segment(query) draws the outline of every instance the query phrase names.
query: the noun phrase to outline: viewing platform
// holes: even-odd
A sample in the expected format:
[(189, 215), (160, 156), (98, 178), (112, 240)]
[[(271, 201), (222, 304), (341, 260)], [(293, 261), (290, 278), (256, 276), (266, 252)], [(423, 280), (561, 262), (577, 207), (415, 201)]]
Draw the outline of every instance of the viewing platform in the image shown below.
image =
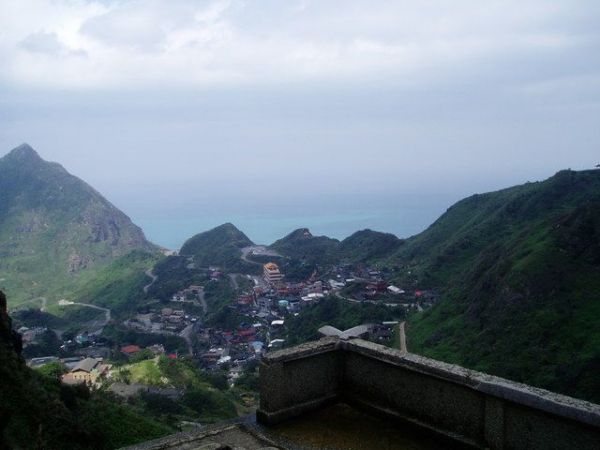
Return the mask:
[(410, 425), (415, 432), (422, 431), (446, 440), (449, 445), (496, 449), (600, 449), (600, 406), (587, 402), (427, 358), (358, 339), (343, 339), (339, 337), (327, 337), (320, 340), (271, 353), (263, 358), (260, 368), (260, 405), (257, 415), (258, 422), (271, 426), (288, 421), (292, 423), (306, 413), (313, 413), (331, 405), (342, 403), (378, 417), (394, 420), (401, 424)]
[(600, 406), (540, 389), (386, 347), (359, 339), (339, 337), (326, 337), (317, 341), (269, 353), (263, 358), (260, 368), (260, 405), (256, 415), (237, 422), (210, 426), (197, 432), (182, 433), (131, 447), (136, 450), (167, 449), (241, 450), (294, 449), (348, 449), (431, 450), (440, 448), (539, 449), (600, 449)]

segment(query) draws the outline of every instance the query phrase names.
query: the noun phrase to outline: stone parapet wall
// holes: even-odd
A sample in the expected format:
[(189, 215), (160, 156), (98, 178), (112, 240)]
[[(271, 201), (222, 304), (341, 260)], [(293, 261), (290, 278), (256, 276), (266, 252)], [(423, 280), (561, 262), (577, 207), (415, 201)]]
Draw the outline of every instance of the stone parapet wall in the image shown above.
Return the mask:
[(338, 401), (379, 414), (405, 421), (473, 447), (499, 449), (600, 449), (600, 406), (500, 378), (385, 347), (358, 339), (350, 340), (328, 337), (321, 340), (268, 354), (261, 363), (260, 372), (261, 399), (257, 417), (263, 424), (274, 424)]

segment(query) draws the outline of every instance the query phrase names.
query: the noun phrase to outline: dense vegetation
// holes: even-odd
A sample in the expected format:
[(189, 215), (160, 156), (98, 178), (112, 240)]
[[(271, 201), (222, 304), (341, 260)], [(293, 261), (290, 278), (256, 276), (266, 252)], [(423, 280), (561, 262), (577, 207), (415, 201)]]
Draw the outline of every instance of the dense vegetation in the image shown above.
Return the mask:
[(209, 326), (225, 329), (235, 329), (243, 320), (241, 316), (234, 309), (229, 306), (236, 293), (227, 277), (222, 279), (208, 283), (205, 288), (205, 298), (209, 312), (204, 323)]
[(137, 250), (131, 252), (99, 270), (95, 277), (84, 283), (76, 292), (74, 296), (77, 302), (96, 304), (111, 309), (115, 314), (130, 312), (140, 306), (141, 301), (145, 299), (144, 286), (149, 284), (151, 280), (145, 273), (157, 261), (158, 255)]
[(329, 297), (306, 309), (299, 315), (286, 318), (286, 345), (294, 345), (320, 338), (317, 331), (321, 326), (330, 325), (342, 330), (366, 323), (378, 323), (388, 320), (401, 320), (404, 316), (404, 312), (399, 308), (392, 308), (377, 304), (367, 303), (351, 303), (335, 297)]
[(395, 262), (404, 266), (402, 281), (442, 290), (442, 302), (413, 320), (409, 332), (409, 347), (413, 351), (570, 395), (600, 402), (600, 311), (600, 171), (562, 171), (544, 182), (528, 184), (487, 194), (472, 196), (454, 205), (427, 230), (406, 242), (395, 256)]
[[(133, 344), (141, 347), (145, 347), (156, 344), (162, 344), (167, 352), (187, 354), (187, 345), (184, 339), (176, 335), (149, 333), (145, 333), (137, 331), (117, 325), (110, 324), (103, 328), (102, 336), (106, 338), (111, 344), (128, 345)], [(116, 355), (120, 354), (117, 350)]]
[(157, 263), (153, 269), (153, 273), (157, 278), (155, 282), (149, 288), (147, 293), (148, 297), (158, 299), (162, 301), (167, 301), (178, 291), (192, 285), (201, 285), (208, 279), (206, 272), (199, 270), (193, 262), (188, 257), (178, 256), (168, 256)]
[(242, 272), (246, 273), (256, 269), (254, 264), (244, 262), (241, 258), (241, 249), (245, 247), (253, 245), (252, 241), (243, 233), (230, 223), (226, 223), (213, 229), (196, 235), (186, 241), (180, 250), (180, 254), (184, 256), (193, 256), (196, 267), (202, 267), (217, 266), (228, 272)]
[(332, 264), (336, 262), (337, 258), (337, 250), (339, 245), (339, 241), (325, 236), (313, 236), (307, 228), (300, 228), (273, 243), (270, 248), (287, 257), (310, 264)]
[(129, 406), (118, 404), (101, 392), (91, 392), (84, 386), (75, 387), (62, 385), (53, 371), (39, 372), (27, 368), (20, 354), (21, 350), (20, 337), (11, 330), (11, 321), (6, 312), (6, 299), (0, 291), (0, 381), (0, 448), (88, 449), (86, 448), (111, 449), (154, 438), (169, 433), (170, 429), (139, 414)]
[(224, 373), (209, 373), (198, 368), (195, 362), (183, 359), (170, 359), (162, 355), (161, 357), (138, 362), (120, 367), (115, 377), (130, 383), (141, 383), (154, 386), (174, 388), (180, 390), (181, 394), (180, 398), (169, 398), (159, 394), (142, 393), (135, 399), (136, 404), (155, 419), (171, 425), (175, 425), (182, 420), (190, 420), (206, 422), (213, 422), (237, 417), (237, 411), (233, 396), (228, 390), (227, 380)]
[(294, 268), (294, 264), (300, 263), (305, 267), (325, 266), (345, 262), (349, 263), (364, 262), (379, 262), (382, 258), (392, 255), (404, 242), (392, 234), (379, 232), (367, 229), (359, 231), (341, 241), (324, 236), (313, 236), (308, 229), (302, 228), (294, 231), (271, 245), (272, 249), (289, 258), (286, 263)]
[(392, 234), (379, 232), (366, 229), (358, 231), (340, 242), (338, 251), (339, 259), (352, 262), (365, 262), (376, 261), (392, 254), (401, 246), (404, 241)]
[(22, 145), (0, 159), (0, 278), (4, 287), (11, 295), (11, 303), (15, 304), (44, 295), (52, 300), (69, 296), (80, 284), (116, 258), (136, 249), (155, 252), (154, 246), (146, 241), (141, 230), (132, 223), (128, 217), (111, 204), (87, 184), (70, 174), (58, 164), (46, 162), (29, 146)]

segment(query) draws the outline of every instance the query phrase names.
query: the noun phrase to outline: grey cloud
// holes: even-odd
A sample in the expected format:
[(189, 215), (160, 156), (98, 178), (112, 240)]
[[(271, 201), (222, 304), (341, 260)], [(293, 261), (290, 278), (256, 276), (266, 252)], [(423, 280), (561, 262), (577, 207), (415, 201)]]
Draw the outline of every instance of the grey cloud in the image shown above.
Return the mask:
[(50, 32), (38, 32), (29, 35), (18, 44), (20, 48), (32, 53), (45, 54), (54, 56), (61, 55), (68, 55), (85, 56), (86, 52), (82, 50), (73, 50), (64, 45), (59, 39), (56, 33)]
[(207, 2), (196, 3), (183, 0), (175, 0), (167, 2), (149, 0), (144, 3), (136, 2), (122, 4), (101, 15), (90, 18), (83, 23), (80, 30), (83, 34), (103, 42), (109, 45), (131, 47), (137, 50), (146, 51), (154, 51), (159, 49), (160, 45), (164, 43), (169, 32), (193, 24), (195, 13), (199, 5), (203, 5)]
[(58, 54), (64, 51), (65, 47), (58, 39), (57, 35), (53, 33), (38, 32), (28, 36), (19, 43), (20, 47), (32, 53), (42, 53), (54, 55)]

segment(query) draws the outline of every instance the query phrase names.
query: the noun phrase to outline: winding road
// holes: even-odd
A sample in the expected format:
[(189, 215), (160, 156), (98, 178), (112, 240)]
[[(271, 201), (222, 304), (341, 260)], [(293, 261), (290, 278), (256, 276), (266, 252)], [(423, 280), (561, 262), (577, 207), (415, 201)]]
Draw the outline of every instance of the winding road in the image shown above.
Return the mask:
[(98, 328), (98, 330), (94, 331), (93, 334), (100, 334), (105, 326), (110, 322), (111, 318), (111, 309), (105, 308), (95, 305), (83, 303), (61, 300), (58, 302), (59, 306), (69, 306), (74, 305), (92, 308), (104, 312), (104, 320), (95, 320), (90, 322), (89, 327), (91, 329)]
[(229, 276), (233, 289), (237, 291), (239, 288), (239, 286), (236, 278), (240, 274), (234, 273), (230, 273)]
[(143, 292), (146, 293), (147, 293), (150, 287), (155, 283), (158, 278), (152, 271), (152, 269), (147, 269), (145, 272), (146, 275), (151, 278), (151, 282), (144, 286), (143, 288)]
[(274, 251), (269, 249), (266, 246), (260, 245), (251, 246), (245, 247), (241, 249), (242, 254), (241, 257), (242, 260), (249, 263), (258, 265), (262, 267), (263, 265), (262, 263), (254, 261), (248, 258), (249, 255), (254, 254), (258, 256), (262, 256), (281, 257), (281, 255)]
[(45, 297), (39, 297), (32, 299), (21, 303), (17, 305), (16, 306), (13, 310), (14, 311), (18, 311), (24, 305), (28, 303), (39, 301), (41, 301), (41, 304), (40, 311), (45, 312), (47, 304), (47, 298)]
[(205, 295), (204, 288), (203, 288), (198, 291), (198, 299), (200, 303), (204, 313), (206, 315), (208, 309), (207, 304), (205, 299)]

